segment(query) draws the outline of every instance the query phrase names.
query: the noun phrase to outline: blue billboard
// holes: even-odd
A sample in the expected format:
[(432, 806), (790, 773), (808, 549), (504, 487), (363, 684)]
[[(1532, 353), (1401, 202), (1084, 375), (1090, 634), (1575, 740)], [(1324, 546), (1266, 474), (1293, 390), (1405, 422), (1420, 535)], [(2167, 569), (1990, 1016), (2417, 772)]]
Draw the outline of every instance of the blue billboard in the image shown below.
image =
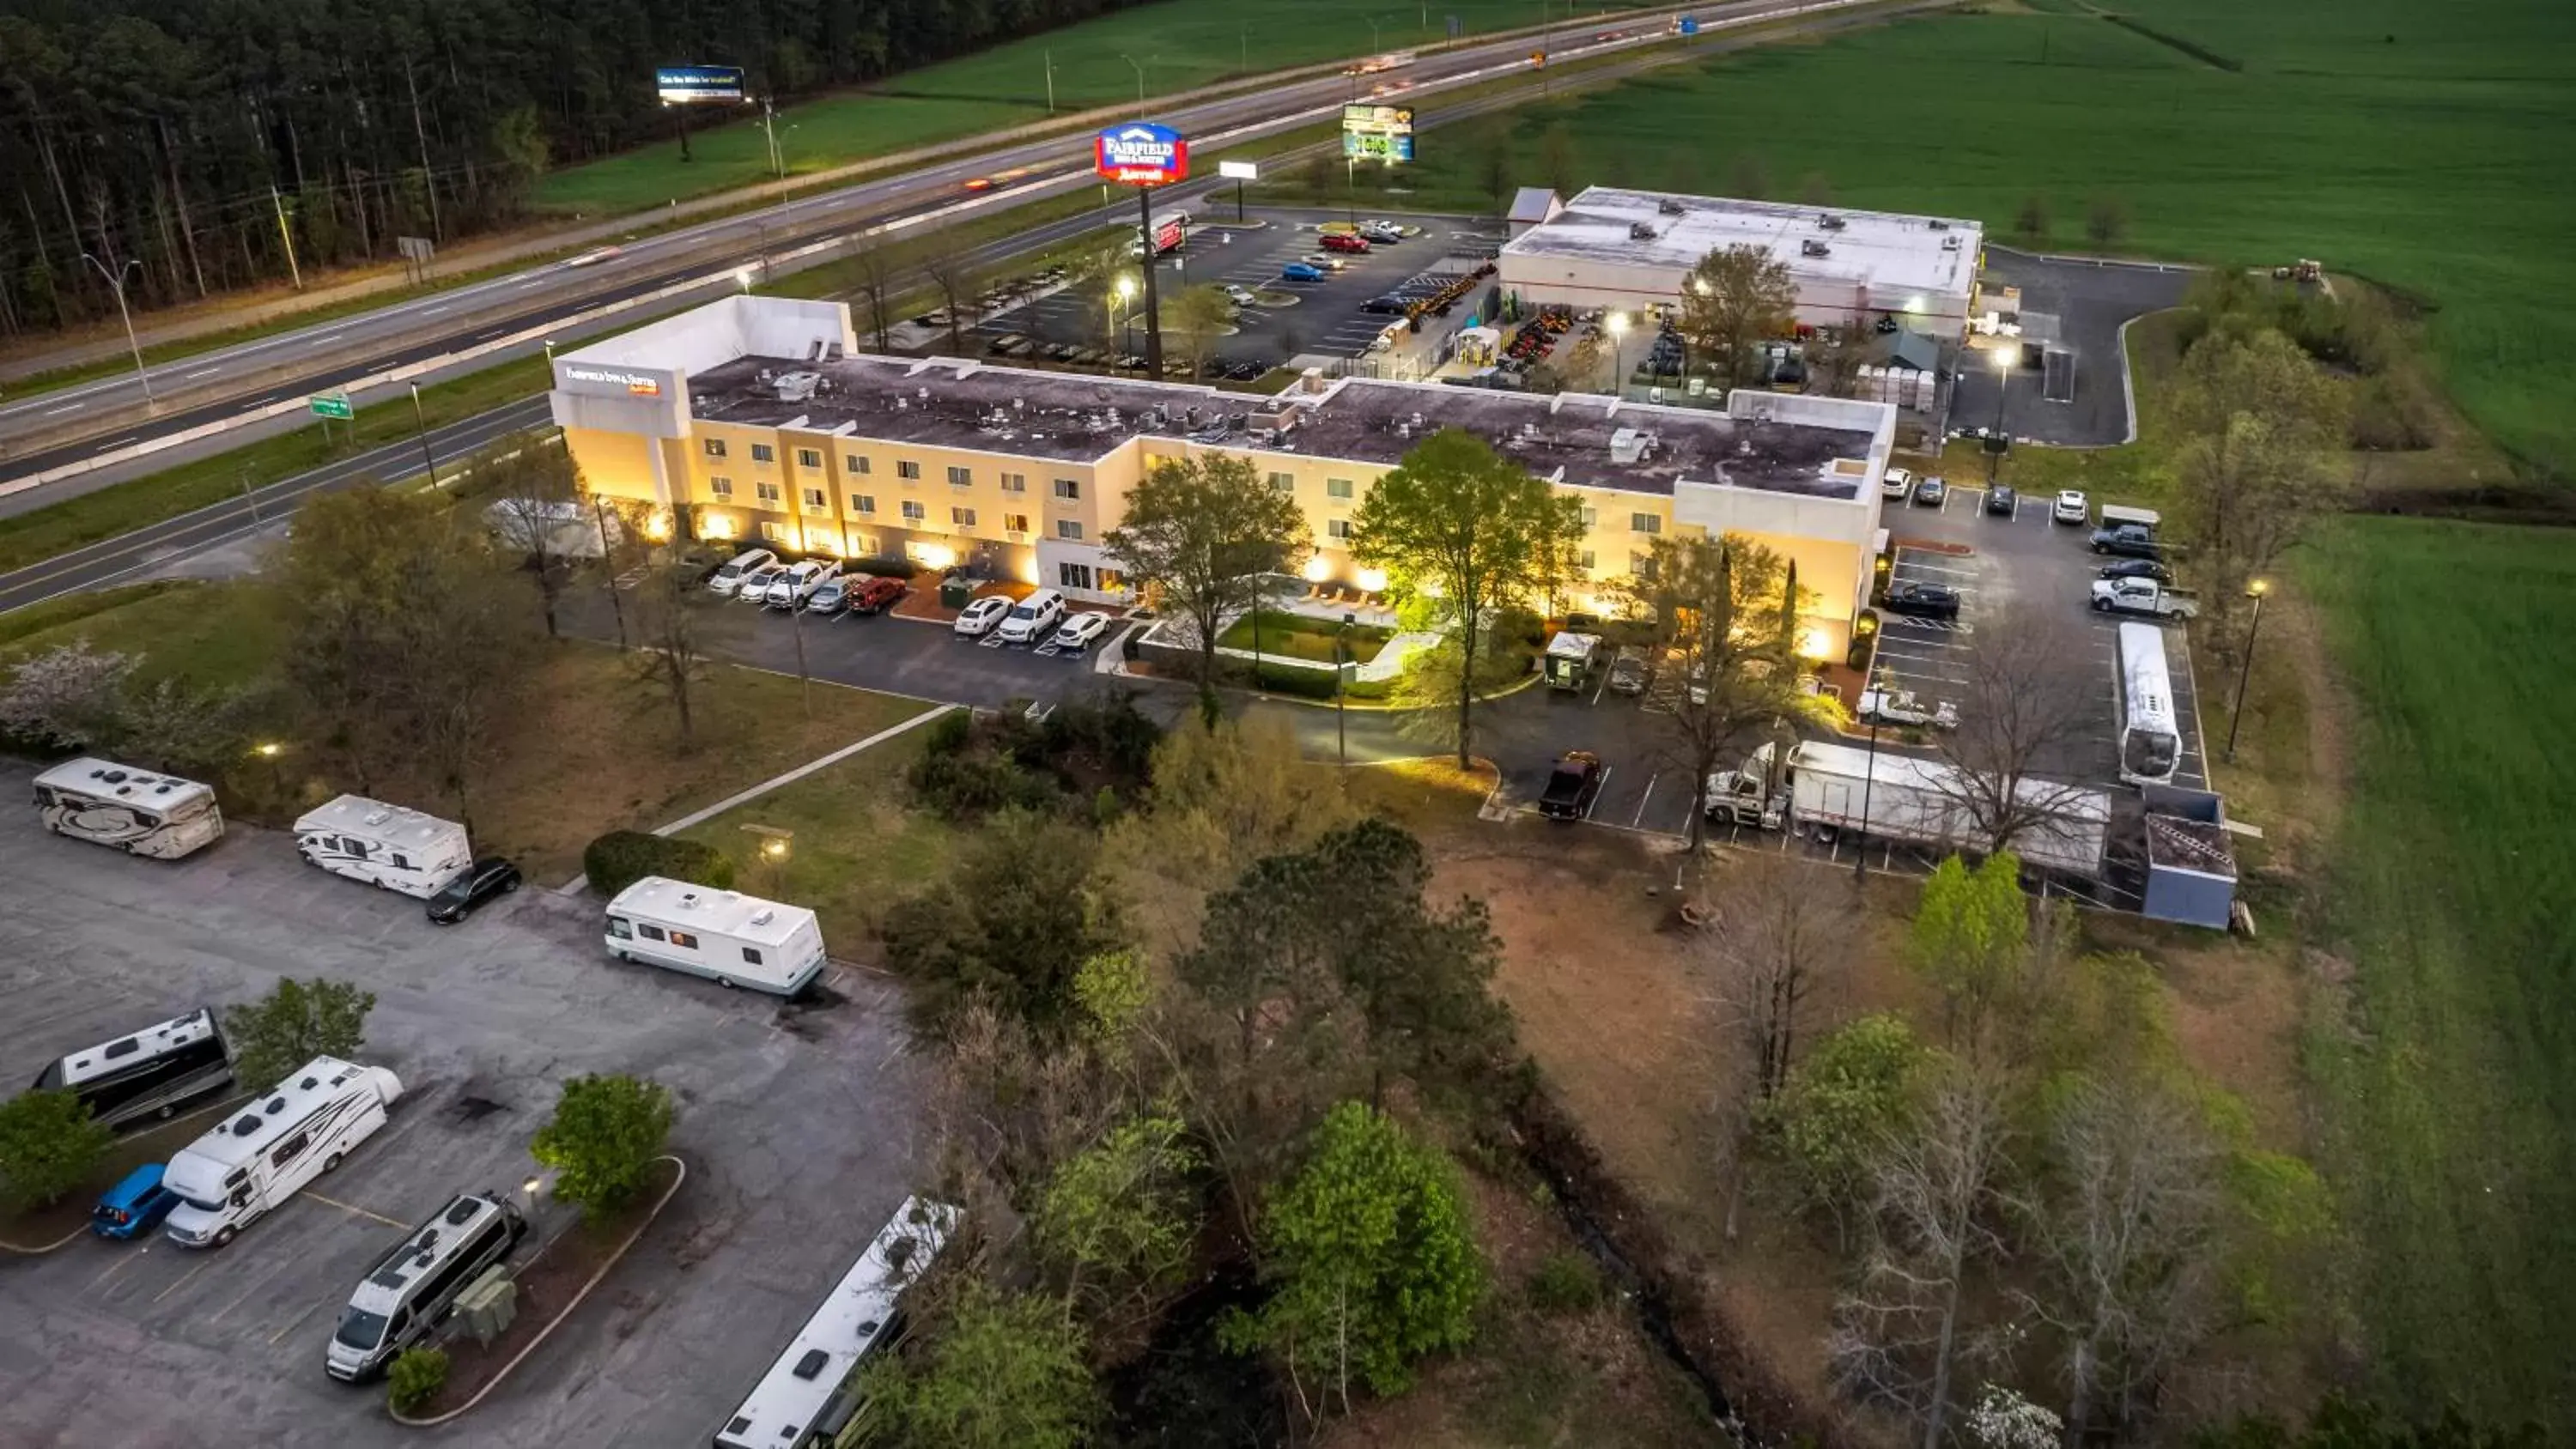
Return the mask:
[(706, 66), (667, 66), (656, 69), (657, 92), (662, 105), (672, 105), (717, 102), (740, 102), (745, 100), (745, 71), (738, 67)]
[(1095, 171), (1106, 180), (1135, 184), (1162, 185), (1184, 180), (1187, 174), (1187, 140), (1179, 131), (1161, 125), (1139, 122), (1105, 128), (1097, 133), (1095, 145)]

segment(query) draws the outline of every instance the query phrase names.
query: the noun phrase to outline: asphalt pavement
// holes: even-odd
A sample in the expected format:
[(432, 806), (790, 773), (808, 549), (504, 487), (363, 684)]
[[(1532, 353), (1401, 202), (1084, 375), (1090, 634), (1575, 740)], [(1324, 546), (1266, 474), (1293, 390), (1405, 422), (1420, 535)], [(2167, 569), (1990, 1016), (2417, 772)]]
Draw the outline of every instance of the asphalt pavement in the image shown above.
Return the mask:
[[(2001, 380), (2007, 391), (2001, 414), (2003, 431), (2017, 438), (2063, 448), (2122, 445), (2135, 437), (2134, 400), (2124, 342), (2125, 327), (2140, 316), (2180, 305), (2197, 271), (2181, 265), (2036, 255), (1990, 244), (1986, 251), (1985, 282), (1989, 287), (2019, 287), (2024, 318), (2036, 314), (2055, 319), (2055, 345), (2073, 354), (2072, 395), (2048, 398), (2042, 370), (2021, 368)], [(1962, 360), (1951, 412), (1952, 427), (1981, 428), (1996, 426), (1998, 378), (1972, 356)]]

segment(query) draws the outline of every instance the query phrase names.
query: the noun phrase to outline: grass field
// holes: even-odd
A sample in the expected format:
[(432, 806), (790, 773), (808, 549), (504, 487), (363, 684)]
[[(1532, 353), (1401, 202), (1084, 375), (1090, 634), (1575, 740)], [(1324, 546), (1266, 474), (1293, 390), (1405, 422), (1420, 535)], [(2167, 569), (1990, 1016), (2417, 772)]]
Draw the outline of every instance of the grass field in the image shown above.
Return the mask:
[(2302, 561), (2300, 579), (2319, 601), (2356, 702), (2352, 793), (2334, 858), (2328, 950), (2350, 974), (2350, 1011), (2314, 1031), (2311, 1063), (2328, 1096), (2331, 1161), (2367, 1261), (2353, 1288), (2377, 1346), (2381, 1385), (2415, 1407), (2434, 1412), (2445, 1394), (2498, 1425), (2536, 1415), (2562, 1436), (2576, 1426), (2576, 1363), (2561, 1333), (2576, 1306), (2576, 1042), (2576, 936), (2566, 914), (2576, 886), (2568, 823), (2576, 807), (2576, 764), (2563, 747), (2563, 723), (2576, 704), (2563, 662), (2565, 601), (2576, 596), (2576, 556), (2560, 531), (2355, 518), (2336, 525)]
[[(2441, 375), (2471, 419), (2514, 453), (2563, 477), (2576, 473), (2576, 377), (2545, 302), (2576, 291), (2576, 196), (2562, 182), (2576, 127), (2576, 9), (2510, 0), (2467, 0), (2435, 10), (2387, 2), (2140, 0), (2121, 9), (2242, 66), (2231, 71), (2090, 15), (2014, 11), (1909, 21), (1811, 46), (1781, 45), (1666, 71), (1568, 101), (1520, 109), (1507, 133), (1515, 183), (1628, 184), (1728, 194), (1757, 176), (1771, 195), (1795, 198), (1819, 181), (1840, 204), (1979, 216), (2003, 240), (2027, 196), (2043, 196), (2053, 217), (2047, 245), (2083, 248), (2086, 212), (2096, 198), (2118, 199), (2131, 221), (2116, 250), (2200, 260), (2267, 264), (2306, 255), (2393, 286), (2433, 307), (2427, 330)], [(1393, 179), (1425, 208), (1490, 207), (1477, 124), (1460, 135), (1434, 130), (1421, 142), (1422, 163)], [(1550, 176), (1548, 131), (1561, 125), (1559, 175)]]
[[(1137, 98), (1140, 65), (1147, 97), (1186, 92), (1234, 77), (1441, 41), (1453, 15), (1465, 36), (1535, 25), (1543, 12), (1532, 0), (1447, 0), (1409, 7), (1376, 0), (1162, 0), (897, 76), (878, 86), (806, 101), (777, 113), (778, 136), (791, 176), (977, 133), (1047, 120), (1050, 57), (1057, 114), (1116, 105)], [(537, 202), (545, 210), (595, 215), (631, 211), (770, 178), (767, 141), (761, 126), (747, 121), (692, 131), (693, 162), (681, 163), (676, 133), (614, 157), (553, 172), (539, 186)], [(1580, 11), (1586, 20), (1631, 4), (1586, 0)]]

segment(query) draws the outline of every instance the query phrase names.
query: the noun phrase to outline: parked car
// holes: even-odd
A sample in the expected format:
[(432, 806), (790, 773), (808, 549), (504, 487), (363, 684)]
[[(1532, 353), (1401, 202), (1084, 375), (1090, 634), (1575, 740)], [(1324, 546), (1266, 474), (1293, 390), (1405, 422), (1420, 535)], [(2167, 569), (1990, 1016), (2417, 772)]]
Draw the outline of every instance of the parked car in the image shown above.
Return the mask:
[(1371, 249), (1369, 239), (1359, 235), (1343, 233), (1330, 233), (1321, 236), (1320, 245), (1325, 251), (1352, 254), (1365, 254)]
[(1912, 581), (1898, 581), (1888, 585), (1882, 606), (1887, 612), (1919, 618), (1955, 620), (1960, 612), (1961, 597), (1957, 590), (1943, 585)]
[(2079, 490), (2062, 490), (2056, 496), (2051, 515), (2053, 522), (2060, 524), (2082, 525), (2089, 520), (2089, 504), (2086, 494)]
[(1403, 229), (1393, 223), (1380, 220), (1371, 220), (1360, 223), (1358, 234), (1372, 243), (1392, 244), (1399, 243), (1406, 237)]
[(1292, 262), (1283, 266), (1281, 273), (1283, 280), (1306, 282), (1315, 282), (1323, 280), (1325, 275), (1322, 269), (1314, 265), (1302, 262)]
[(1864, 723), (1948, 730), (1956, 729), (1959, 721), (1955, 704), (1945, 700), (1926, 705), (1910, 690), (1890, 692), (1870, 688), (1860, 695), (1855, 714)]
[(720, 597), (735, 595), (745, 581), (760, 570), (777, 565), (777, 556), (767, 548), (753, 548), (743, 552), (716, 568), (707, 580), (707, 587)]
[(959, 615), (953, 626), (954, 633), (961, 637), (980, 639), (994, 630), (1013, 607), (1013, 601), (1006, 596), (992, 595), (972, 600)]
[(1051, 634), (1063, 616), (1066, 600), (1060, 592), (1050, 589), (1040, 589), (1013, 604), (999, 628), (999, 636), (1008, 644), (1035, 644)]
[(1361, 310), (1366, 314), (1404, 316), (1410, 308), (1406, 299), (1392, 295), (1382, 295), (1362, 303)]
[(838, 576), (841, 564), (832, 560), (805, 560), (789, 566), (781, 575), (771, 581), (763, 600), (764, 608), (783, 609), (792, 612), (801, 607), (817, 588)]
[(1997, 484), (1989, 487), (1985, 495), (1984, 512), (1990, 515), (2015, 516), (2018, 500), (2016, 490), (2010, 486)]
[(148, 1235), (180, 1201), (178, 1195), (163, 1184), (164, 1164), (154, 1163), (138, 1166), (104, 1194), (92, 1210), (91, 1230), (106, 1239), (125, 1240)]
[(862, 581), (850, 595), (850, 608), (855, 614), (874, 615), (889, 609), (909, 592), (909, 583), (901, 578), (877, 576)]
[(1927, 476), (1917, 480), (1914, 485), (1912, 499), (1914, 504), (1924, 506), (1938, 506), (1944, 503), (1946, 496), (1946, 484), (1944, 479), (1938, 476)]
[(771, 562), (744, 574), (739, 581), (738, 587), (730, 591), (738, 599), (758, 605), (765, 604), (767, 592), (771, 584), (786, 573), (787, 567), (784, 563)]
[(426, 913), (431, 923), (443, 925), (459, 923), (481, 906), (497, 896), (515, 892), (521, 882), (521, 871), (511, 862), (501, 857), (486, 857), (477, 860), (426, 900)]
[(1607, 679), (1607, 687), (1613, 692), (1628, 696), (1641, 696), (1651, 684), (1653, 673), (1651, 662), (1641, 652), (1631, 649), (1623, 649), (1612, 662)]
[(2091, 550), (2097, 554), (2147, 559), (2160, 559), (2164, 551), (2153, 530), (2137, 525), (2123, 525), (2118, 527), (2095, 530), (2090, 539)]
[(1598, 756), (1589, 751), (1569, 751), (1556, 760), (1539, 802), (1540, 813), (1552, 819), (1578, 820), (1587, 816), (1597, 800), (1606, 773)]
[(2130, 558), (2104, 566), (2098, 572), (2099, 577), (2106, 580), (2142, 578), (2161, 584), (2169, 584), (2174, 580), (2170, 568), (2161, 561), (2150, 558)]
[(1238, 285), (1230, 285), (1225, 288), (1228, 299), (1237, 307), (1253, 306), (1257, 300), (1256, 294), (1251, 289)]
[(1075, 613), (1066, 619), (1049, 642), (1058, 649), (1073, 652), (1083, 652), (1104, 633), (1109, 621), (1108, 615), (1094, 612)]
[(1912, 491), (1914, 480), (1909, 470), (1898, 467), (1889, 467), (1883, 476), (1882, 493), (1888, 499), (1901, 500), (1909, 497)]
[(856, 586), (854, 581), (842, 578), (834, 578), (821, 583), (807, 598), (804, 608), (806, 613), (828, 617), (836, 616), (847, 608)]

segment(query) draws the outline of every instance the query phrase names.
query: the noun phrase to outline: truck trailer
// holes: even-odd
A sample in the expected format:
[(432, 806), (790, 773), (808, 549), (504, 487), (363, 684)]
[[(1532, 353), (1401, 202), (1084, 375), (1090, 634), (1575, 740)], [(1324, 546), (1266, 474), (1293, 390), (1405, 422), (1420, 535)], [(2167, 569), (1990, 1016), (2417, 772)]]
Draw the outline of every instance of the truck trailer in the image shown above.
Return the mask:
[[(1947, 850), (1974, 848), (1981, 834), (1962, 802), (1961, 773), (1955, 766), (1883, 750), (1876, 753), (1843, 745), (1801, 740), (1790, 750), (1785, 768), (1775, 770), (1776, 743), (1761, 745), (1740, 769), (1715, 772), (1708, 782), (1709, 818), (1767, 829), (1859, 831), (1869, 836)], [(2023, 798), (2051, 806), (2052, 818), (2022, 833), (2012, 847), (2024, 862), (2093, 879), (2101, 873), (2111, 804), (2105, 792), (2026, 778), (2019, 788)]]

